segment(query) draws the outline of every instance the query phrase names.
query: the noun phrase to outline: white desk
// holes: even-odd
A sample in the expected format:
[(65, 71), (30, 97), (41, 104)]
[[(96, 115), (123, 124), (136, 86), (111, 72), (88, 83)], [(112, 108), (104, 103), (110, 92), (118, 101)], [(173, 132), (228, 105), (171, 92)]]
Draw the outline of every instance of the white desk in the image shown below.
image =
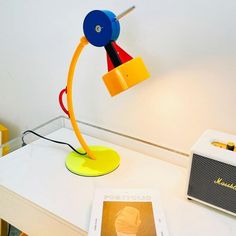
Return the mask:
[[(77, 176), (69, 172), (65, 167), (64, 161), (67, 154), (70, 150), (66, 146), (62, 146), (45, 141), (40, 139), (0, 159), (0, 217), (17, 227), (31, 236), (63, 236), (86, 235), (88, 228), (92, 201), (95, 188), (99, 187), (138, 188), (154, 188), (160, 190), (164, 210), (170, 235), (175, 236), (212, 235), (216, 236), (218, 235), (229, 236), (236, 235), (236, 223), (235, 218), (226, 214), (221, 212), (186, 199), (185, 197), (186, 171), (185, 169), (122, 147), (89, 137), (85, 136), (89, 144), (94, 145), (104, 145), (115, 148), (118, 151), (122, 158), (120, 167), (112, 173), (101, 177), (85, 177)], [(55, 139), (67, 141), (75, 146), (78, 144), (72, 131), (66, 128), (62, 128), (48, 136)]]

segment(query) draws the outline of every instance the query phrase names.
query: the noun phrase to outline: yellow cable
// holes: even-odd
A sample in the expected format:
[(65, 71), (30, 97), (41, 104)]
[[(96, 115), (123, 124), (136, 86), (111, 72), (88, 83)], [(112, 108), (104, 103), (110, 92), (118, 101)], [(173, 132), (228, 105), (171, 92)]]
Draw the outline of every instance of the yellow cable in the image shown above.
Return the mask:
[(68, 110), (70, 118), (71, 123), (77, 138), (79, 142), (83, 148), (87, 153), (87, 154), (90, 158), (95, 160), (96, 159), (94, 155), (85, 141), (81, 133), (77, 124), (76, 119), (74, 112), (73, 106), (72, 95), (72, 89), (74, 74), (75, 68), (79, 57), (84, 47), (85, 46), (89, 43), (84, 35), (81, 39), (79, 44), (76, 49), (72, 58), (71, 63), (69, 69), (67, 81), (67, 102)]

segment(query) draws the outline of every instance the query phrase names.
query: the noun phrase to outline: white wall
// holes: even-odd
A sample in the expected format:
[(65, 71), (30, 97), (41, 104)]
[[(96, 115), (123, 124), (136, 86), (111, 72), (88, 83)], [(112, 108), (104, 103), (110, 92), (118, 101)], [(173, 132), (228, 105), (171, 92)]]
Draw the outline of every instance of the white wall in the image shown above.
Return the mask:
[(106, 70), (105, 52), (103, 48), (96, 48), (90, 45), (86, 49), (81, 58), (74, 88), (77, 117), (82, 120), (111, 129), (151, 141), (159, 144), (186, 152), (201, 133), (207, 128), (211, 128), (232, 133), (236, 133), (236, 18), (236, 0), (170, 0), (160, 1), (148, 0), (126, 1), (122, 0), (108, 1), (42, 0), (38, 1), (20, 0), (1, 0), (0, 5), (0, 80), (1, 84), (0, 115), (0, 121), (10, 126), (12, 138), (23, 130), (34, 127), (62, 113), (58, 104), (58, 93), (65, 86), (68, 66), (75, 47), (82, 34), (82, 23), (86, 14), (93, 9), (110, 9), (117, 14), (135, 3), (137, 9), (128, 16), (121, 20), (121, 35), (117, 43), (133, 56), (141, 55), (152, 75), (150, 79), (130, 90), (114, 98), (110, 98), (101, 79)]

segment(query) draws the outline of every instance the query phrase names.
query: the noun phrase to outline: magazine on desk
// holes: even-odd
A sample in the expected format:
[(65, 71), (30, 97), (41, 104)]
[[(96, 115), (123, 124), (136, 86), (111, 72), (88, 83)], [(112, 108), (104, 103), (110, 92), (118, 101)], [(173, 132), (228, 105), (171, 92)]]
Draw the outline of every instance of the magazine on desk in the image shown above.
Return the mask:
[(88, 236), (169, 236), (168, 231), (160, 200), (160, 197), (158, 193), (152, 190), (146, 189), (97, 189), (94, 198), (90, 223), (89, 232)]

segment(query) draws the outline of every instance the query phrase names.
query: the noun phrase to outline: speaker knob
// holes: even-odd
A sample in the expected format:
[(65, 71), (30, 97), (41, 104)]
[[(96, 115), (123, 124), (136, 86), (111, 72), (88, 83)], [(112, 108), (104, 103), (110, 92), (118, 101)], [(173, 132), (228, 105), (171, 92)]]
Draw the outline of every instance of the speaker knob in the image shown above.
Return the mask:
[(226, 146), (226, 149), (232, 151), (234, 151), (235, 145), (233, 142), (228, 142)]

